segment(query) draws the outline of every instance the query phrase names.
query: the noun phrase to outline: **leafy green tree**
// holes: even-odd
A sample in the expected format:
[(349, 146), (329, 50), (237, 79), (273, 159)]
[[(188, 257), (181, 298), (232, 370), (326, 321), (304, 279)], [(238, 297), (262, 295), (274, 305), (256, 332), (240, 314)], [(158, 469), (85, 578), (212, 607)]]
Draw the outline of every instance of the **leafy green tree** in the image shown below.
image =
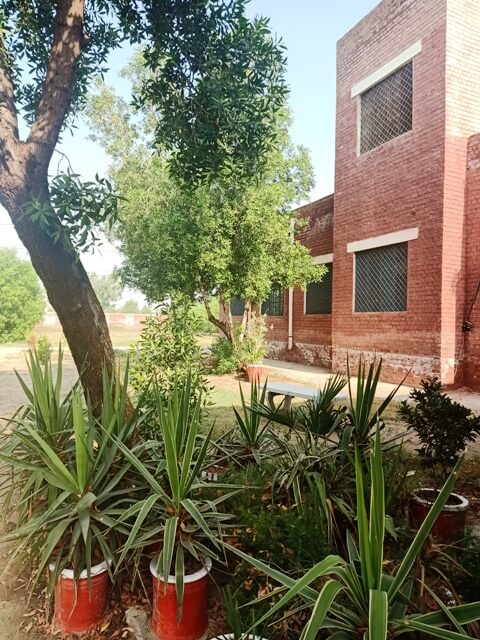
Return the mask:
[(98, 299), (104, 311), (108, 311), (112, 309), (121, 297), (124, 288), (119, 279), (118, 275), (114, 273), (106, 275), (99, 275), (95, 273), (90, 273), (89, 278)]
[(42, 318), (45, 310), (45, 298), (39, 281), (30, 263), (17, 257), (16, 252), (12, 249), (0, 249), (0, 342), (10, 342), (24, 340), (26, 336)]
[(153, 139), (169, 150), (171, 167), (180, 180), (200, 182), (230, 171), (240, 180), (261, 170), (266, 151), (274, 143), (272, 124), (285, 96), (283, 47), (271, 37), (266, 19), (248, 20), (245, 15), (245, 0), (199, 0), (191, 3), (184, 0), (88, 0), (0, 0), (0, 204), (6, 209), (59, 318), (85, 388), (97, 410), (102, 401), (102, 369), (113, 370), (114, 355), (105, 316), (77, 253), (96, 241), (95, 226), (115, 219), (116, 201), (109, 184), (100, 179), (85, 185), (73, 172), (60, 175), (49, 181), (49, 165), (61, 134), (81, 112), (94, 77), (105, 71), (110, 52), (127, 41), (143, 45), (150, 75), (135, 97), (139, 104), (151, 104), (155, 115)]
[(141, 313), (139, 305), (137, 301), (133, 299), (129, 299), (125, 301), (120, 310), (121, 312), (128, 313), (134, 313), (132, 314)]
[[(230, 302), (233, 297), (246, 299), (243, 326), (248, 327), (251, 314), (267, 296), (273, 285), (294, 286), (321, 279), (324, 269), (315, 264), (308, 250), (292, 237), (292, 207), (307, 197), (313, 185), (313, 171), (309, 155), (305, 148), (293, 145), (289, 136), (290, 116), (284, 108), (278, 115), (275, 124), (276, 147), (267, 153), (262, 174), (253, 180), (238, 182), (235, 173), (196, 187), (184, 185), (169, 174), (167, 154), (151, 156), (145, 143), (149, 136), (153, 114), (146, 109), (140, 114), (134, 111), (108, 87), (101, 84), (86, 108), (94, 137), (112, 157), (111, 177), (123, 198), (119, 204), (121, 223), (114, 227), (126, 260), (121, 273), (126, 283), (141, 290), (151, 302), (163, 301), (166, 297), (186, 296), (192, 300), (200, 295), (210, 321), (233, 342), (235, 338), (230, 311)], [(127, 69), (126, 75), (136, 84), (141, 81), (142, 68), (136, 59)], [(215, 310), (211, 300), (217, 296), (220, 300), (220, 311)]]

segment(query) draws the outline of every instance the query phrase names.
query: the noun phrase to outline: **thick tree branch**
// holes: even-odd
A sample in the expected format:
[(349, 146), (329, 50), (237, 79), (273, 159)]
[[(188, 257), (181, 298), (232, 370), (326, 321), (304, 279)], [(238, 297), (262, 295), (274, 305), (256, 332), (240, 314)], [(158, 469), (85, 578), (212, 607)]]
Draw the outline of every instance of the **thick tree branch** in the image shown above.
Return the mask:
[(5, 49), (3, 41), (0, 38), (0, 161), (4, 169), (7, 169), (7, 164), (12, 158), (15, 148), (19, 141), (18, 134), (18, 120), (14, 97), (14, 89), (8, 61), (8, 55)]
[(42, 170), (46, 170), (54, 150), (68, 110), (74, 87), (76, 66), (80, 56), (83, 42), (84, 8), (85, 0), (57, 0), (57, 7), (53, 42), (42, 92), (35, 119), (28, 137), (27, 142), (31, 156)]
[(202, 298), (206, 311), (208, 320), (221, 331), (230, 340), (232, 340), (231, 332), (230, 328), (228, 324), (215, 317), (211, 309), (208, 295), (205, 290), (201, 289), (200, 291), (202, 296)]

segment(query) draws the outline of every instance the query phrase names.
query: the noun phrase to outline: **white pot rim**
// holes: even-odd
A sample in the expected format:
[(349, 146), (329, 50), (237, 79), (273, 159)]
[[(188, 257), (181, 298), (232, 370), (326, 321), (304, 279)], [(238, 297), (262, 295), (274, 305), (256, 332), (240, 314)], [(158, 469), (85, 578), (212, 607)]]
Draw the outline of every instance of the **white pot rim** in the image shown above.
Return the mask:
[[(91, 567), (91, 577), (98, 575), (107, 571), (111, 561), (104, 561), (100, 563)], [(74, 570), (65, 568), (61, 573), (61, 577), (67, 579), (74, 580), (75, 578)], [(86, 569), (80, 573), (77, 579), (83, 580), (84, 579), (88, 579), (88, 573)], [(49, 562), (49, 568), (52, 573), (55, 569), (55, 562)]]
[[(210, 557), (204, 558), (205, 564), (202, 568), (194, 573), (185, 575), (184, 578), (184, 584), (192, 583), (197, 581), (208, 575), (211, 570), (212, 566), (212, 561)], [(152, 559), (150, 563), (150, 571), (153, 577), (159, 580), (163, 580), (164, 579), (157, 574), (156, 568), (158, 556)], [(168, 584), (176, 584), (176, 579), (174, 575), (169, 575), (168, 580)]]
[[(225, 634), (212, 638), (212, 640), (234, 640), (234, 634), (232, 633), (228, 633), (230, 634)], [(243, 640), (266, 640), (266, 639), (260, 636), (253, 635), (251, 634), (247, 634), (249, 635), (243, 637)]]
[[(466, 510), (469, 506), (469, 500), (460, 494), (452, 493), (450, 495), (456, 499), (458, 503), (453, 505), (445, 504), (442, 510), (450, 512), (461, 512)], [(430, 487), (419, 487), (413, 494), (414, 500), (426, 507), (431, 507), (435, 499), (429, 500), (421, 497), (422, 492), (430, 492), (435, 495), (438, 494), (438, 490)]]

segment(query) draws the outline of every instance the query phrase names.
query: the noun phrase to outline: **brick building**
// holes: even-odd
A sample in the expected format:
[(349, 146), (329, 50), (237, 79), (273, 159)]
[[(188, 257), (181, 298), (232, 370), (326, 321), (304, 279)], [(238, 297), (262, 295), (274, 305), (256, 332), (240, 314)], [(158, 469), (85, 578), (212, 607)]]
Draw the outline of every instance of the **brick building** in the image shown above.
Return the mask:
[(318, 261), (328, 265), (330, 274), (322, 283), (309, 285), (306, 291), (286, 291), (276, 313), (268, 317), (270, 353), (273, 357), (330, 367), (335, 371), (344, 371), (348, 352), (353, 365), (362, 353), (367, 359), (383, 356), (385, 379), (397, 380), (411, 369), (411, 382), (427, 375), (438, 375), (446, 385), (466, 385), (480, 391), (480, 294), (480, 217), (480, 0), (384, 0), (339, 41), (337, 53), (337, 89), (335, 194), (302, 207), (298, 212), (310, 221), (301, 238)]

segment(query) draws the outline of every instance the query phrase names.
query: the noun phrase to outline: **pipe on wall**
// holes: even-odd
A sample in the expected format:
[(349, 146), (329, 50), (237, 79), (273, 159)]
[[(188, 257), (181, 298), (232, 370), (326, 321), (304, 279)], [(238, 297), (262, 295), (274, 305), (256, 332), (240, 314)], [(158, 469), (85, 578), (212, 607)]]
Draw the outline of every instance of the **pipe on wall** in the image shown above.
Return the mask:
[(293, 346), (293, 290), (292, 286), (288, 290), (288, 344), (287, 346), (288, 350), (292, 350)]
[[(293, 294), (294, 290), (291, 286), (288, 290), (288, 338), (287, 349), (292, 351), (293, 347)], [(294, 242), (295, 226), (295, 220), (293, 217), (290, 221), (290, 239), (292, 243)]]

